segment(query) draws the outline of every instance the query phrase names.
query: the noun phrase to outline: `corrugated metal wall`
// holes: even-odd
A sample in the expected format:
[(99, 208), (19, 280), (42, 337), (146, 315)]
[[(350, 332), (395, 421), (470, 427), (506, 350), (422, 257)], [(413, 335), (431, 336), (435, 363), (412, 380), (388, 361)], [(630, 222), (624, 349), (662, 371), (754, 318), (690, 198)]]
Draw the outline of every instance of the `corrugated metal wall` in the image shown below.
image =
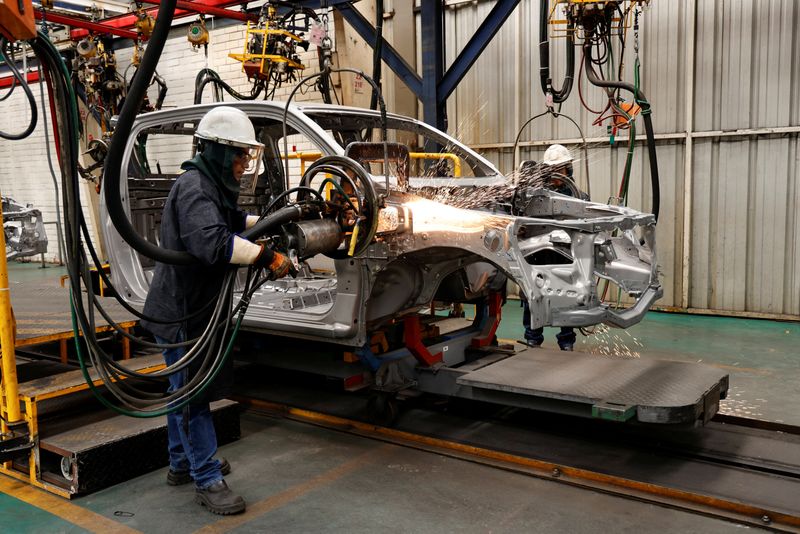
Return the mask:
[[(652, 0), (641, 19), (640, 52), (642, 64), (642, 87), (653, 107), (662, 195), (658, 242), (666, 292), (661, 306), (800, 318), (800, 187), (798, 183), (798, 134), (800, 127), (800, 3), (795, 0)], [(523, 0), (448, 101), (449, 131), (484, 153), (506, 173), (513, 169), (512, 145), (522, 123), (545, 108), (538, 78), (538, 0)], [(590, 140), (588, 153), (593, 199), (604, 201), (615, 194), (624, 165), (625, 141), (610, 146), (605, 128), (591, 125), (595, 117), (581, 107), (577, 84), (561, 111), (575, 119)], [(494, 0), (466, 2), (455, 0), (448, 2), (445, 31), (448, 64), (452, 62), (494, 6)], [(547, 141), (559, 140), (578, 148), (576, 128), (566, 120), (547, 117), (534, 122), (522, 133), (519, 160), (540, 159)], [(638, 142), (630, 205), (645, 210), (650, 208), (649, 170), (643, 142)], [(564, 69), (564, 41), (558, 40), (550, 53), (554, 80), (561, 81)], [(596, 109), (604, 102), (600, 91), (583, 80), (581, 88), (588, 105)], [(633, 31), (628, 32), (627, 72), (631, 74)], [(584, 181), (583, 165), (578, 164), (575, 173)]]

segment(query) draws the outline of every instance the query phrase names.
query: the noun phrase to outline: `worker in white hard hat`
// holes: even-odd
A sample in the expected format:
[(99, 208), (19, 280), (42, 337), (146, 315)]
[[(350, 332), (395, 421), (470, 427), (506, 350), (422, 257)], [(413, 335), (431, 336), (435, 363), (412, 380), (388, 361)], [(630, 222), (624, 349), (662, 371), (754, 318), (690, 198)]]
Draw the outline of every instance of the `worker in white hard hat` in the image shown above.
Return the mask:
[(542, 165), (549, 180), (548, 188), (560, 193), (576, 196), (575, 193), (578, 187), (574, 186), (573, 175), (573, 158), (571, 153), (565, 146), (558, 144), (553, 144), (546, 150), (542, 161)]
[(551, 167), (556, 167), (568, 164), (571, 165), (574, 159), (571, 154), (571, 153), (567, 148), (560, 144), (552, 144), (545, 152), (543, 158), (542, 163)]
[[(233, 107), (221, 106), (210, 110), (201, 120), (195, 133), (198, 143), (197, 155), (181, 166), (186, 171), (177, 178), (166, 200), (160, 227), (160, 245), (169, 249), (189, 252), (198, 260), (197, 264), (186, 266), (157, 263), (144, 309), (145, 315), (155, 320), (142, 320), (142, 326), (154, 334), (159, 344), (176, 344), (199, 337), (208, 325), (214, 310), (207, 303), (214, 301), (220, 290), (224, 275), (230, 264), (255, 265), (269, 270), (277, 277), (286, 276), (291, 263), (285, 255), (244, 239), (237, 234), (256, 223), (259, 217), (246, 215), (236, 204), (244, 182), (254, 191), (263, 146), (256, 138), (254, 126), (244, 112)], [(226, 395), (232, 373), (232, 360), (228, 359), (229, 368), (223, 371), (209, 390), (182, 410), (168, 415), (168, 446), (170, 463), (167, 479), (169, 485), (180, 485), (195, 481), (195, 500), (212, 512), (225, 515), (244, 512), (245, 500), (229, 489), (223, 477), (231, 468), (227, 460), (214, 458), (217, 451), (216, 435), (209, 406), (209, 401)], [(170, 375), (170, 391), (183, 387), (197, 369), (190, 365), (187, 371)], [(186, 346), (163, 350), (167, 365), (174, 364), (187, 353)]]
[[(567, 195), (588, 200), (588, 196), (579, 190), (573, 179), (573, 157), (567, 148), (559, 144), (553, 144), (545, 151), (542, 162), (538, 165), (534, 162), (524, 162), (521, 166), (520, 175), (520, 184), (515, 192), (512, 207), (515, 214), (525, 215), (525, 209), (528, 204), (530, 192), (538, 187), (543, 187)], [(544, 341), (543, 328), (530, 328), (531, 317), (530, 310), (525, 295), (520, 295), (523, 308), (523, 324), (525, 328), (524, 339), (519, 341), (531, 347), (540, 347)], [(576, 335), (572, 327), (562, 327), (556, 337), (560, 350), (572, 351), (576, 340)]]

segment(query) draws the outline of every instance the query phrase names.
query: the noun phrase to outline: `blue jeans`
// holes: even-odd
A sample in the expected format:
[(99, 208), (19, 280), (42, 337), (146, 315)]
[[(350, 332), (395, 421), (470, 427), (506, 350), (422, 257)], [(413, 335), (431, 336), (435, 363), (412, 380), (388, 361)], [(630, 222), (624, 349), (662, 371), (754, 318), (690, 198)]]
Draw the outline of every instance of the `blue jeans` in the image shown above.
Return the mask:
[[(167, 415), (168, 429), (168, 445), (170, 469), (175, 472), (189, 472), (197, 488), (204, 489), (218, 481), (223, 479), (220, 469), (220, 462), (213, 458), (217, 451), (217, 440), (209, 404), (206, 400), (205, 402), (190, 403), (181, 410)], [(181, 387), (187, 382), (188, 368), (169, 376), (170, 387), (168, 391), (172, 392)], [(166, 364), (171, 365), (180, 359), (186, 352), (186, 347), (165, 349), (163, 353)], [(169, 342), (157, 336), (156, 341), (161, 344)], [(184, 336), (179, 334), (179, 341), (183, 341)]]
[[(524, 298), (521, 300), (523, 308), (523, 324), (525, 328), (524, 338), (528, 344), (536, 346), (540, 345), (544, 342), (543, 327), (535, 328), (530, 327), (531, 316), (528, 303)], [(576, 341), (576, 335), (572, 327), (561, 327), (560, 331), (556, 336), (559, 347), (563, 349), (568, 346), (574, 345)]]

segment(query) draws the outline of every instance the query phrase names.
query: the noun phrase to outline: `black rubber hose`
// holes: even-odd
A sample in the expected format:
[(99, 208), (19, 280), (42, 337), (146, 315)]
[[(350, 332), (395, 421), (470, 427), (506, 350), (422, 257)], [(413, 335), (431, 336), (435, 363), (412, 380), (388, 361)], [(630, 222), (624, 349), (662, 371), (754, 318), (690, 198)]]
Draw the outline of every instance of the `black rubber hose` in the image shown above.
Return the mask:
[[(80, 215), (78, 180), (76, 170), (77, 152), (77, 142), (74, 134), (77, 130), (78, 120), (70, 99), (67, 80), (59, 68), (61, 60), (54, 48), (45, 39), (38, 39), (32, 43), (35, 51), (42, 63), (48, 86), (52, 87), (51, 96), (54, 100), (56, 113), (60, 118), (57, 122), (60, 128), (59, 145), (64, 183), (63, 191), (67, 201), (64, 203), (67, 220), (71, 223), (65, 228), (70, 261), (68, 263), (72, 289), (71, 295), (75, 308), (76, 319), (87, 334), (84, 340), (94, 349), (90, 353), (90, 357), (98, 371), (104, 379), (109, 390), (124, 402), (128, 399), (139, 402), (143, 405), (152, 405), (161, 402), (168, 405), (182, 396), (188, 401), (195, 390), (182, 390), (161, 400), (156, 395), (130, 387), (134, 384), (116, 381), (121, 376), (118, 369), (106, 369), (106, 365), (114, 366), (109, 362), (110, 356), (104, 354), (92, 334), (95, 326), (93, 314), (86, 316), (80, 289), (80, 280), (88, 281), (88, 269), (84, 251), (80, 243), (80, 235), (76, 230), (83, 224)], [(135, 391), (139, 398), (126, 397), (124, 390)], [(93, 312), (93, 301), (87, 303), (89, 312)], [(198, 374), (197, 380), (198, 388), (203, 384), (199, 381), (203, 374)], [(53, 82), (51, 85), (49, 72), (53, 73)], [(230, 296), (227, 296), (225, 302), (230, 302)], [(123, 368), (126, 374), (133, 373)], [(222, 321), (228, 321), (225, 315)], [(216, 338), (216, 332), (210, 332)], [(232, 288), (232, 277), (229, 283)]]
[(10, 97), (14, 92), (15, 89), (17, 85), (17, 81), (16, 78), (12, 78), (12, 84), (10, 90), (0, 98), (0, 102), (4, 101)]
[(104, 193), (109, 215), (118, 233), (134, 250), (147, 257), (163, 263), (182, 265), (196, 264), (197, 260), (187, 252), (165, 249), (151, 243), (139, 235), (126, 215), (121, 198), (121, 170), (124, 153), (131, 130), (169, 34), (177, 0), (164, 0), (159, 7), (155, 28), (119, 116), (106, 160), (103, 179)]
[(42, 67), (39, 65), (39, 78), (40, 100), (42, 107), (42, 117), (43, 121), (46, 155), (55, 194), (54, 199), (57, 218), (56, 222), (59, 257), (59, 262), (62, 266), (65, 260), (64, 241), (61, 222), (61, 205), (59, 199), (59, 195), (58, 180), (53, 163), (50, 145), (50, 138), (48, 126), (47, 107), (44, 92), (45, 79)]
[(279, 209), (260, 220), (252, 227), (246, 230), (239, 235), (243, 238), (252, 241), (264, 235), (274, 228), (283, 224), (297, 220), (303, 215), (302, 207), (296, 205), (290, 205)]
[(623, 89), (633, 94), (641, 109), (646, 135), (651, 176), (652, 198), (652, 212), (657, 222), (660, 209), (660, 185), (654, 134), (651, 115), (651, 107), (643, 92), (632, 84), (619, 81), (609, 81), (598, 78), (593, 71), (591, 56), (591, 46), (587, 38), (585, 49), (585, 68), (589, 81), (594, 85), (602, 88)]
[(549, 28), (549, 0), (540, 0), (540, 21), (539, 25), (540, 39), (539, 44), (540, 66), (540, 78), (542, 89), (545, 94), (552, 93), (554, 103), (561, 103), (565, 101), (571, 92), (574, 78), (575, 64), (574, 27), (572, 23), (568, 23), (567, 30), (566, 47), (566, 73), (562, 87), (558, 90), (553, 86), (550, 74), (550, 65)]
[(25, 78), (26, 73), (20, 73), (16, 66), (14, 61), (7, 58), (12, 54), (6, 52), (9, 45), (8, 41), (4, 37), (0, 41), (0, 55), (12, 73), (15, 79), (19, 81), (29, 101), (31, 117), (28, 127), (22, 132), (18, 134), (14, 134), (0, 131), (0, 137), (9, 140), (20, 140), (29, 136), (34, 130), (36, 126), (38, 118), (38, 108), (32, 92)]
[[(383, 0), (376, 0), (376, 24), (375, 28), (376, 32), (375, 36), (376, 38), (373, 50), (373, 79), (379, 88), (381, 84), (382, 50), (383, 42), (383, 19), (384, 5)], [(379, 91), (373, 87), (370, 103), (370, 109), (373, 110), (377, 109)]]
[(168, 89), (167, 85), (164, 79), (157, 73), (155, 73), (153, 78), (159, 87), (158, 93), (157, 100), (154, 106), (154, 110), (160, 110), (162, 106), (166, 96)]
[(211, 69), (203, 68), (196, 77), (195, 82), (194, 104), (198, 104), (202, 103), (202, 95), (207, 84), (214, 83), (218, 88), (222, 88), (229, 94), (238, 100), (254, 100), (259, 97), (263, 89), (263, 85), (260, 84), (256, 86), (249, 96), (238, 92), (220, 78), (218, 74)]

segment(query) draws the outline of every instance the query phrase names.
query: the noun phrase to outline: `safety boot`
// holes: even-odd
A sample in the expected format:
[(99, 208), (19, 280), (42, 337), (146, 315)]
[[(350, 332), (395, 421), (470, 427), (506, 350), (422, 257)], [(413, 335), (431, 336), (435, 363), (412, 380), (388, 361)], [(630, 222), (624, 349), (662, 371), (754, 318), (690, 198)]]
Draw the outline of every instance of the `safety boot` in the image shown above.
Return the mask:
[[(174, 471), (170, 469), (167, 475), (167, 481), (168, 485), (175, 486), (183, 485), (193, 481), (189, 471)], [(231, 464), (224, 458), (219, 458), (221, 475), (226, 476), (231, 472)]]
[(210, 512), (220, 515), (229, 515), (241, 513), (245, 511), (246, 505), (244, 499), (240, 496), (233, 493), (229, 488), (224, 480), (220, 480), (203, 489), (196, 489), (195, 502), (207, 508)]

